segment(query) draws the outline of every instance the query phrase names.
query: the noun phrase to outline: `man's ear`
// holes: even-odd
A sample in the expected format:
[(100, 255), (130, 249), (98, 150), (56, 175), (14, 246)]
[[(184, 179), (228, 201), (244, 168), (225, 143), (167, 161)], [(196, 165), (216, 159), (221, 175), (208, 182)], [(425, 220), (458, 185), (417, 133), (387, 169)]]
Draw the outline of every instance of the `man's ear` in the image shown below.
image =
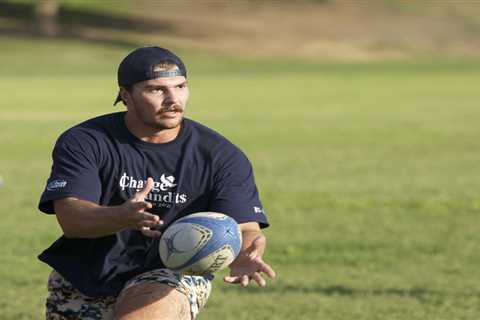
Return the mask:
[(126, 105), (128, 101), (132, 100), (131, 99), (131, 95), (130, 92), (126, 89), (122, 87), (120, 87), (120, 95), (122, 99), (124, 104)]

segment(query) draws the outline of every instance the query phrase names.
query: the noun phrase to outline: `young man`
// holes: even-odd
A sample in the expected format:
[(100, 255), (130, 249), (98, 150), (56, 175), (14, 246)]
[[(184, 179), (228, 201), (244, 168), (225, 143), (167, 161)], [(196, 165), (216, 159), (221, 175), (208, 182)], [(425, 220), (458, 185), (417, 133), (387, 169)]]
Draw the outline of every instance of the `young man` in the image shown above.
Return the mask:
[(219, 134), (198, 123), (183, 117), (189, 95), (186, 69), (180, 58), (168, 50), (157, 47), (147, 47), (134, 50), (121, 63), (118, 69), (119, 94), (115, 103), (123, 101), (128, 111), (104, 115), (84, 122), (68, 130), (60, 136), (54, 148), (52, 172), (40, 200), (39, 209), (47, 214), (55, 214), (64, 234), (38, 257), (53, 268), (49, 280), (49, 295), (46, 306), (48, 319), (194, 319), (207, 300), (211, 289), (211, 276), (183, 276), (165, 268), (161, 263), (158, 252), (158, 240), (162, 230), (177, 219), (188, 214), (205, 211), (221, 212), (234, 218), (242, 227), (243, 243), (240, 255), (230, 266), (230, 275), (224, 278), (225, 282), (247, 286), (252, 280), (262, 287), (266, 284), (264, 276), (275, 277), (275, 272), (262, 259), (265, 248), (265, 238), (260, 229), (269, 225), (259, 199), (250, 162), (240, 150)]

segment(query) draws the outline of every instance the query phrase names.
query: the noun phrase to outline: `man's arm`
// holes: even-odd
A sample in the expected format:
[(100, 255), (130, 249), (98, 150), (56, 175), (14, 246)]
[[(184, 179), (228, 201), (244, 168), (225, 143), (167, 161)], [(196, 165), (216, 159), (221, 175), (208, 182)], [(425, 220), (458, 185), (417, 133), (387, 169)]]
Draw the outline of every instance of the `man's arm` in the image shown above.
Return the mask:
[(127, 228), (136, 229), (141, 231), (147, 236), (155, 237), (160, 235), (159, 231), (149, 229), (164, 223), (157, 216), (144, 211), (151, 208), (151, 203), (145, 201), (145, 197), (149, 193), (153, 186), (153, 180), (149, 178), (144, 188), (138, 192), (131, 198), (121, 205), (107, 207), (96, 204), (92, 202), (71, 197), (66, 198), (54, 201), (54, 206), (57, 219), (64, 233), (67, 238), (95, 238), (110, 235)]
[(245, 287), (253, 280), (261, 287), (265, 286), (266, 282), (262, 275), (262, 273), (273, 279), (276, 275), (275, 271), (266, 263), (262, 259), (265, 250), (266, 240), (257, 222), (250, 222), (248, 223), (239, 224), (242, 232), (242, 248), (237, 258), (230, 266), (231, 271), (229, 276), (224, 277), (224, 281), (228, 283), (238, 283)]

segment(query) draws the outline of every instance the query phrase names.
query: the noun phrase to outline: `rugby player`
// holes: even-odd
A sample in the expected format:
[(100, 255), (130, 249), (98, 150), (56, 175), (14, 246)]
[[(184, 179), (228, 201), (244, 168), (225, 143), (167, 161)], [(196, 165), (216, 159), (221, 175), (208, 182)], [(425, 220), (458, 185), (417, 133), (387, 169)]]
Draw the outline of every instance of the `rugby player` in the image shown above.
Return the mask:
[(265, 237), (260, 229), (269, 225), (259, 197), (251, 164), (242, 151), (218, 133), (195, 121), (184, 117), (189, 96), (186, 67), (180, 58), (169, 50), (158, 47), (141, 47), (128, 54), (119, 65), (118, 72), (119, 93), (115, 103), (122, 102), (127, 110), (89, 119), (67, 130), (58, 138), (52, 154), (53, 162), (51, 173), (38, 206), (42, 212), (55, 215), (64, 234), (40, 255), (39, 259), (52, 267), (48, 282), (49, 293), (46, 304), (46, 319), (194, 319), (207, 300), (210, 293), (212, 276), (189, 276), (176, 273), (163, 266), (158, 253), (158, 243), (162, 230), (177, 219), (188, 214), (205, 211), (221, 212), (232, 217), (240, 224), (243, 236), (243, 245), (239, 256), (230, 266), (230, 275), (224, 278), (224, 282), (246, 286), (253, 281), (261, 287), (266, 285), (266, 276), (275, 278), (275, 272), (262, 258), (265, 248)]

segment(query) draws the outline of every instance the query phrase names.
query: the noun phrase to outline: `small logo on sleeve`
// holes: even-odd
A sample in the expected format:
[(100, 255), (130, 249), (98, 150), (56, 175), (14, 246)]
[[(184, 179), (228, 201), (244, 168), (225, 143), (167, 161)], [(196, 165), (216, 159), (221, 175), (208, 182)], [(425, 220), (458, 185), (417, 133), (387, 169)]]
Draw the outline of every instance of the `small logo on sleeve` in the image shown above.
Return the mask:
[(263, 208), (262, 207), (254, 206), (254, 212), (257, 213), (266, 214)]
[(67, 181), (63, 180), (54, 180), (49, 183), (48, 184), (46, 188), (49, 191), (51, 191), (63, 188), (67, 185)]

